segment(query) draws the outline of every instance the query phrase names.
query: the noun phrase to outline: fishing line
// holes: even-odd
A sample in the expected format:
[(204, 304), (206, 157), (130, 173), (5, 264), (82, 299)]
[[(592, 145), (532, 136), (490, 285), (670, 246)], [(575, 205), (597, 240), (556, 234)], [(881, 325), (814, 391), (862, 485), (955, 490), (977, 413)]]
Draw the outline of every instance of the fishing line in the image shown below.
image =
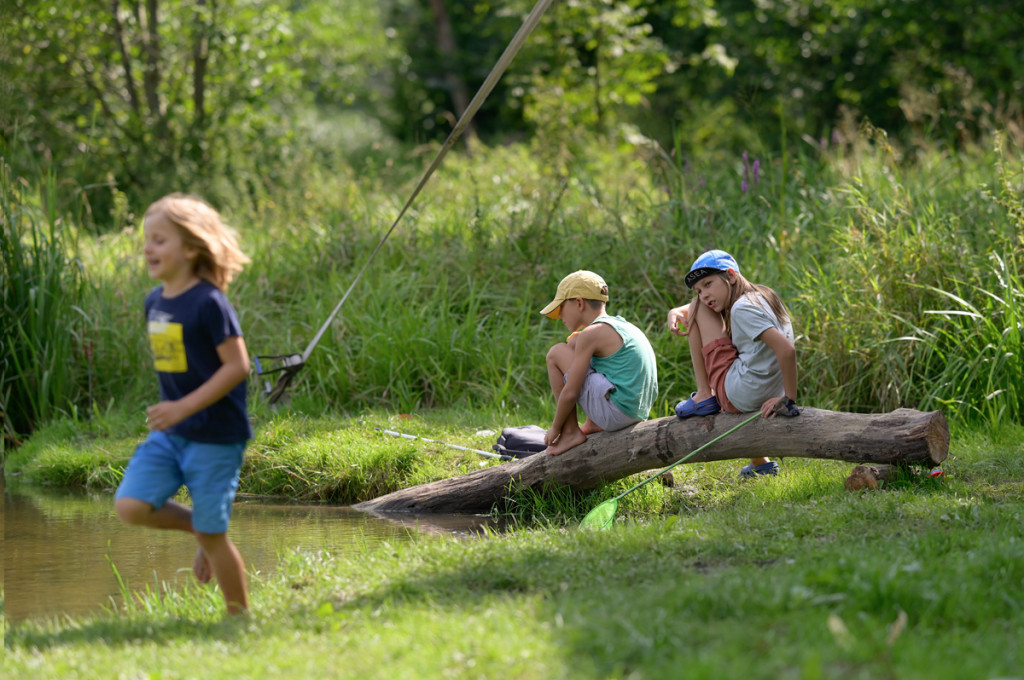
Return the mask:
[[(390, 227), (383, 235), (333, 311), (301, 354), (279, 355), (264, 355), (255, 357), (256, 373), (261, 376), (277, 372), (283, 373), (272, 389), (269, 380), (265, 382), (265, 395), (269, 403), (275, 404), (285, 392), (291, 380), (307, 361), (324, 334), (379, 251), (420, 193), (429, 179), (477, 112), (526, 40), (539, 23), (543, 15), (555, 0), (539, 0), (536, 4), (508, 45), (467, 107), (430, 165), (426, 170)], [(276, 361), (279, 367), (263, 372), (260, 362), (261, 358)]]

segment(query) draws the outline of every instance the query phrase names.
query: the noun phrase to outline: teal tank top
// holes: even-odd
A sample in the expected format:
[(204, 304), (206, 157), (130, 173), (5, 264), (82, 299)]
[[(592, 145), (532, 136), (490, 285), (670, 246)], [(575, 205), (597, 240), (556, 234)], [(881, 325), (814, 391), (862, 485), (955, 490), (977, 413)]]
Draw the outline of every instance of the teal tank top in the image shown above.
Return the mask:
[(612, 327), (622, 339), (624, 345), (609, 357), (592, 357), (591, 364), (594, 370), (605, 375), (616, 388), (610, 395), (610, 399), (625, 415), (642, 420), (646, 420), (657, 396), (657, 374), (655, 354), (646, 336), (638, 327), (618, 316), (605, 315), (597, 318), (593, 323), (603, 323)]

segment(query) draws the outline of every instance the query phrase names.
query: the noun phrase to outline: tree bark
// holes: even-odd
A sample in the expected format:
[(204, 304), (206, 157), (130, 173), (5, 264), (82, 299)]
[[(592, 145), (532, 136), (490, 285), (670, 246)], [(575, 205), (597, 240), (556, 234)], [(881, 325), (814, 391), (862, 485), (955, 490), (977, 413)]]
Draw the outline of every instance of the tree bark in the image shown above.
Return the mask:
[[(559, 456), (540, 454), (482, 469), (461, 476), (407, 488), (355, 505), (355, 509), (372, 513), (403, 512), (430, 513), (485, 513), (513, 492), (531, 489), (541, 493), (547, 484), (564, 485), (581, 492), (636, 473), (663, 468), (675, 462), (741, 422), (751, 414), (720, 414), (683, 420), (672, 417), (650, 420), (616, 432), (592, 434), (587, 441)], [(887, 414), (857, 414), (802, 407), (800, 416), (755, 420), (686, 461), (690, 463), (758, 457), (802, 457), (864, 463), (935, 466), (947, 458), (949, 445), (949, 428), (943, 413), (900, 409)]]
[(132, 63), (125, 37), (123, 22), (121, 16), (120, 0), (111, 0), (111, 11), (115, 40), (118, 45), (121, 64), (124, 71), (124, 81), (132, 111), (138, 116), (141, 112), (141, 108), (137, 93), (132, 67)]
[(157, 121), (163, 121), (163, 113), (159, 97), (159, 88), (161, 77), (161, 62), (159, 35), (159, 0), (146, 0), (146, 13), (145, 32), (143, 36), (143, 51), (145, 59), (143, 82), (144, 90), (150, 113)]
[(194, 31), (192, 55), (193, 63), (193, 90), (194, 126), (200, 135), (205, 127), (205, 80), (209, 57), (209, 28), (211, 24), (206, 8), (207, 0), (197, 0), (193, 18)]
[[(454, 112), (453, 127), (463, 115), (468, 107), (470, 100), (468, 89), (465, 82), (461, 76), (455, 69), (455, 65), (458, 61), (458, 52), (453, 29), (444, 0), (428, 0), (434, 17), (438, 51), (445, 63), (444, 67), (444, 79), (452, 101)], [(470, 148), (476, 136), (474, 123), (470, 120), (464, 132), (464, 142)]]

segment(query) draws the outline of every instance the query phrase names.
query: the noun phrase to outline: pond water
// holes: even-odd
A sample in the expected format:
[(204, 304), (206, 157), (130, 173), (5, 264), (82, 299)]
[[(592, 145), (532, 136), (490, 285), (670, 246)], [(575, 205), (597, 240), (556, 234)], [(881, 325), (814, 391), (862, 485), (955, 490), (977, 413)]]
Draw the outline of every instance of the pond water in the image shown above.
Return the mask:
[[(189, 582), (196, 546), (193, 537), (181, 532), (156, 530), (122, 524), (113, 512), (113, 493), (91, 493), (43, 488), (0, 476), (4, 499), (2, 521), (3, 609), (8, 625), (32, 618), (90, 614), (124, 603), (116, 575), (119, 574), (131, 591), (154, 589), (160, 584), (173, 588)], [(480, 516), (397, 516), (386, 519), (371, 516), (344, 506), (296, 505), (239, 497), (235, 503), (229, 534), (243, 556), (249, 574), (268, 574), (274, 570), (281, 554), (295, 549), (339, 553), (367, 551), (385, 542), (403, 541), (425, 533), (452, 536), (475, 536), (486, 526), (494, 528), (491, 518)]]

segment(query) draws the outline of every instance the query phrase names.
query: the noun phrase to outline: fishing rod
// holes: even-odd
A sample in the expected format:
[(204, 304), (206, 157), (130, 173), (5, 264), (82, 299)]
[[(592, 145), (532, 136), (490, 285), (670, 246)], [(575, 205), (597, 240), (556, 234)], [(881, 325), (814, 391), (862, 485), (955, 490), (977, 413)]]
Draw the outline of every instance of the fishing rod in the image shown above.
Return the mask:
[(439, 444), (452, 448), (464, 451), (476, 453), (487, 457), (496, 458), (503, 460), (514, 460), (514, 457), (507, 455), (493, 453), (478, 449), (466, 447), (438, 440), (430, 439), (402, 433), (390, 430), (382, 429), (377, 430), (391, 436)]
[[(430, 165), (426, 170), (390, 227), (383, 235), (333, 311), (301, 354), (261, 355), (254, 357), (256, 373), (260, 378), (276, 373), (281, 373), (273, 387), (269, 380), (264, 379), (264, 394), (269, 404), (275, 404), (284, 394), (295, 375), (305, 365), (314, 349), (385, 242), (397, 226), (438, 166), (468, 125), (520, 49), (527, 38), (539, 23), (543, 15), (554, 0), (539, 0), (536, 4), (508, 45), (467, 107)], [(264, 371), (260, 359), (271, 362), (274, 367)]]

